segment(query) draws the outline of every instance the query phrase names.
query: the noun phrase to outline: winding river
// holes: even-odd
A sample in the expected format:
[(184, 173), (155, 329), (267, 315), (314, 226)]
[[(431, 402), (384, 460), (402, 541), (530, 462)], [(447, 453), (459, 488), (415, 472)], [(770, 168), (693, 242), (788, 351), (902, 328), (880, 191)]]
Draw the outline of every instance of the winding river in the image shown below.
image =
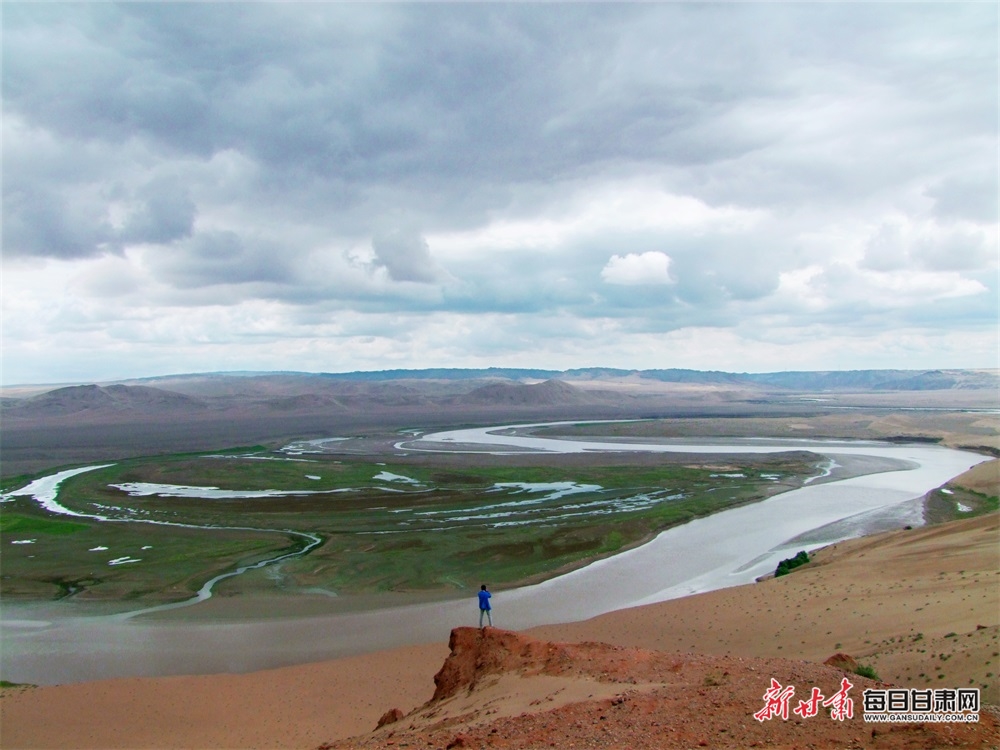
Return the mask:
[[(987, 458), (980, 455), (926, 444), (894, 444), (854, 441), (725, 440), (721, 441), (570, 439), (538, 436), (530, 431), (550, 425), (540, 424), (444, 431), (399, 441), (398, 451), (552, 452), (633, 451), (729, 454), (808, 450), (828, 458), (828, 477), (758, 503), (721, 512), (663, 532), (647, 544), (536, 585), (494, 592), (496, 626), (516, 629), (582, 619), (618, 609), (750, 582), (799, 549), (810, 549), (879, 529), (920, 523), (920, 497)], [(0, 663), (5, 679), (45, 684), (120, 676), (246, 671), (314, 661), (412, 643), (445, 641), (452, 626), (476, 624), (475, 598), (325, 615), (199, 622), (154, 613), (207, 600), (218, 580), (243, 573), (237, 569), (209, 581), (191, 601), (121, 615), (97, 617), (74, 616), (72, 605), (5, 605), (0, 616)], [(22, 489), (56, 513), (58, 485), (69, 473), (61, 472)], [(281, 557), (306, 553), (314, 544)]]
[(81, 518), (87, 518), (110, 523), (135, 523), (206, 530), (233, 530), (280, 534), (305, 539), (306, 543), (301, 549), (285, 553), (217, 575), (205, 582), (192, 598), (183, 601), (155, 606), (116, 615), (117, 619), (130, 619), (139, 615), (187, 607), (209, 599), (216, 585), (221, 581), (295, 557), (303, 556), (323, 542), (318, 535), (300, 531), (239, 526), (208, 526), (148, 519), (114, 517), (96, 513), (83, 513), (69, 509), (58, 502), (58, 491), (63, 481), (77, 475), (114, 465), (104, 464), (66, 470), (34, 481), (22, 488), (5, 494), (2, 499), (21, 496), (30, 496), (50, 513)]

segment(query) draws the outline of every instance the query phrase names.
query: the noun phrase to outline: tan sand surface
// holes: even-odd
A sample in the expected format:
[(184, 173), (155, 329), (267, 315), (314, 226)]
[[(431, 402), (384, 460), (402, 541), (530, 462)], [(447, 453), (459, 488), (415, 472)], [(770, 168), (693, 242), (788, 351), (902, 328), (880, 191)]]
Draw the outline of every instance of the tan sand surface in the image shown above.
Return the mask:
[[(982, 687), (984, 703), (1000, 703), (997, 674), (1000, 670), (1000, 513), (943, 525), (902, 531), (836, 544), (816, 554), (814, 563), (782, 578), (605, 615), (586, 622), (532, 629), (532, 636), (554, 641), (597, 641), (656, 650), (751, 657), (780, 657), (820, 662), (839, 650), (875, 667), (883, 680), (913, 687)], [(0, 745), (4, 748), (304, 748), (370, 731), (386, 710), (399, 707), (405, 714), (434, 694), (433, 677), (448, 654), (447, 644), (439, 643), (251, 674), (113, 680), (72, 685), (6, 690), (0, 700)], [(510, 706), (531, 705), (530, 695), (505, 698)]]
[(998, 488), (1000, 488), (1000, 460), (993, 460), (976, 465), (952, 481), (953, 484), (987, 495), (995, 496)]
[[(455, 628), (450, 635), (450, 655), (435, 677), (436, 691), (429, 702), (406, 715), (388, 714), (377, 731), (320, 746), (316, 750), (395, 750), (400, 747), (485, 748), (492, 750), (527, 750), (582, 747), (598, 750), (687, 750), (702, 747), (731, 750), (759, 747), (794, 749), (909, 750), (939, 748), (995, 748), (1000, 746), (1000, 725), (992, 712), (978, 712), (974, 723), (907, 722), (891, 726), (869, 723), (850, 697), (886, 686), (856, 674), (857, 664), (842, 655), (840, 665), (775, 658), (760, 659), (655, 651), (590, 642), (574, 644), (545, 641), (507, 630)], [(508, 705), (513, 696), (538, 695), (515, 716), (505, 712), (490, 695), (502, 687)], [(769, 710), (762, 699), (765, 686), (790, 693), (785, 710), (775, 704)], [(579, 687), (577, 700), (566, 701), (559, 689), (569, 681)], [(846, 690), (847, 704), (834, 703)]]
[(426, 700), (433, 691), (433, 675), (449, 653), (446, 643), (395, 649), (362, 656), (246, 674), (117, 679), (64, 685), (4, 690), (0, 703), (0, 748), (65, 748), (69, 750), (124, 748), (131, 750), (159, 748), (312, 748), (329, 739), (371, 731), (389, 703), (410, 708)]
[(537, 637), (570, 641), (591, 640), (658, 650), (761, 657), (782, 657), (819, 661), (843, 651), (874, 667), (883, 679), (910, 687), (980, 686), (991, 703), (999, 703), (1000, 645), (1000, 515), (994, 514), (935, 526), (892, 532), (836, 544), (818, 551), (811, 564), (781, 578), (604, 615), (584, 622), (536, 628), (530, 632)]

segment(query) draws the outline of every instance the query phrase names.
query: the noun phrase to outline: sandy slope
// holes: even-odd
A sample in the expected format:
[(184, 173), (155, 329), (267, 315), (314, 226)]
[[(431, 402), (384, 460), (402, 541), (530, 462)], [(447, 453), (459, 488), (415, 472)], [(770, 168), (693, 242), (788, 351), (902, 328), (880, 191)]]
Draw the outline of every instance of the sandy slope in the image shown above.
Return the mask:
[[(1000, 703), (997, 676), (1000, 666), (1000, 514), (983, 517), (841, 543), (819, 553), (815, 564), (782, 578), (606, 615), (586, 622), (534, 629), (531, 635), (560, 642), (590, 640), (673, 653), (725, 655), (729, 658), (782, 657), (818, 663), (840, 650), (874, 666), (884, 680), (915, 687), (983, 687), (984, 702)], [(405, 713), (428, 700), (434, 692), (433, 678), (448, 654), (447, 645), (440, 643), (251, 674), (114, 680), (72, 685), (6, 690), (0, 700), (0, 745), (6, 749), (38, 747), (88, 748), (305, 748), (371, 731), (385, 710), (398, 707)], [(519, 711), (543, 711), (554, 705), (539, 695), (578, 694), (582, 682), (548, 688), (523, 680), (510, 682), (506, 691)], [(747, 706), (747, 715), (760, 706)]]
[(565, 640), (593, 640), (652, 649), (768, 657), (777, 656), (822, 661), (837, 651), (845, 652), (874, 667), (882, 678), (908, 687), (986, 685), (990, 701), (1000, 703), (997, 675), (1000, 671), (1000, 640), (1000, 514), (906, 531), (892, 532), (833, 545), (818, 552), (811, 565), (779, 579), (605, 615), (585, 622), (533, 629), (535, 636)]
[[(435, 677), (436, 691), (430, 701), (406, 716), (386, 716), (376, 732), (320, 746), (318, 750), (386, 750), (397, 747), (490, 748), (494, 750), (576, 747), (640, 750), (687, 750), (693, 747), (739, 750), (752, 747), (861, 748), (900, 750), (904, 748), (993, 747), (1000, 741), (997, 718), (983, 712), (978, 723), (909, 723), (892, 726), (866, 724), (862, 711), (863, 691), (885, 686), (832, 665), (777, 658), (761, 659), (664, 652), (587, 642), (578, 644), (555, 643), (504, 630), (459, 628), (451, 631), (450, 655)], [(764, 705), (762, 685), (791, 693), (786, 707)], [(567, 689), (575, 687), (576, 695), (569, 698)], [(838, 694), (849, 699), (837, 704)], [(845, 656), (841, 661), (856, 668)]]
[(94, 748), (310, 748), (332, 738), (356, 734), (372, 729), (388, 702), (410, 707), (426, 700), (433, 691), (432, 677), (448, 654), (447, 644), (440, 643), (312, 664), (246, 674), (120, 679), (4, 691), (0, 703), (0, 748), (38, 747), (75, 749)]

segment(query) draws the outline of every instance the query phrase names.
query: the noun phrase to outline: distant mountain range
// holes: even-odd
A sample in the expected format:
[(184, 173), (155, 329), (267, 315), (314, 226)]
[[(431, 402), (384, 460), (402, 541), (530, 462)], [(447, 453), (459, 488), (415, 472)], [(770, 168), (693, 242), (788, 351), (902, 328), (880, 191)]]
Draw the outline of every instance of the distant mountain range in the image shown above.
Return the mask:
[(453, 380), (500, 378), (516, 381), (533, 380), (602, 380), (633, 377), (671, 383), (762, 385), (795, 390), (834, 390), (851, 389), (874, 390), (936, 390), (956, 388), (997, 388), (1000, 383), (1000, 374), (995, 370), (925, 370), (790, 371), (758, 374), (676, 369), (631, 370), (607, 368), (587, 368), (558, 371), (546, 370), (488, 368), (484, 369), (451, 369), (393, 370), (321, 375), (328, 378), (353, 381), (418, 380), (434, 379)]
[[(712, 419), (770, 417), (792, 422), (851, 408), (880, 413), (906, 411), (943, 414), (942, 419), (953, 419), (956, 412), (996, 412), (1000, 406), (1000, 370), (890, 370), (748, 373), (592, 368), (558, 371), (534, 369), (490, 368), (407, 370), (344, 373), (254, 372), (185, 374), (110, 383), (69, 385), (60, 387), (22, 386), (0, 389), (0, 444), (4, 476), (86, 462), (97, 463), (133, 456), (277, 443), (291, 439), (390, 432), (406, 427), (434, 428), (460, 425), (577, 420), (656, 418), (689, 418), (711, 423)], [(900, 434), (924, 435), (923, 427), (903, 430)], [(993, 427), (985, 423), (975, 428), (989, 435)]]
[(459, 368), (403, 369), (333, 373), (275, 372), (263, 373), (220, 373), (168, 376), (126, 382), (156, 384), (201, 378), (303, 378), (350, 382), (498, 380), (520, 382), (555, 380), (567, 382), (633, 379), (674, 383), (764, 386), (793, 390), (941, 390), (957, 388), (987, 389), (1000, 387), (1000, 370), (973, 369), (806, 371), (785, 371), (769, 373), (736, 373), (682, 369), (662, 369), (634, 370), (596, 367), (561, 370), (502, 368), (465, 369)]
[(94, 420), (194, 418), (204, 415), (223, 416), (361, 413), (388, 410), (534, 410), (579, 408), (636, 409), (661, 405), (682, 392), (713, 394), (716, 400), (753, 402), (755, 398), (800, 394), (872, 393), (987, 390), (1000, 394), (1000, 370), (880, 370), (764, 373), (760, 374), (676, 369), (640, 370), (590, 368), (559, 371), (532, 369), (489, 368), (485, 369), (438, 369), (335, 373), (272, 372), (268, 373), (212, 373), (166, 376), (101, 385), (93, 384), (60, 387), (20, 398), (2, 399), (4, 420)]
[(56, 417), (91, 412), (122, 413), (140, 411), (146, 414), (175, 414), (179, 412), (197, 412), (205, 409), (206, 405), (197, 399), (176, 392), (148, 386), (130, 386), (118, 384), (108, 386), (84, 385), (59, 388), (22, 400), (4, 399), (3, 405), (6, 410), (21, 410), (30, 412), (33, 417)]

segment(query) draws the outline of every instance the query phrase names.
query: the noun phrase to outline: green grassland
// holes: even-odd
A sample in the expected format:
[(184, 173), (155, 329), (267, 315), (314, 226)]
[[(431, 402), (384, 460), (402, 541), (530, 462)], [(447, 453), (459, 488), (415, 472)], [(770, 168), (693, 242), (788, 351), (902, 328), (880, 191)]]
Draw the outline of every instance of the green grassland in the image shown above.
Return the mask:
[(958, 519), (977, 516), (996, 511), (1000, 508), (1000, 499), (995, 495), (989, 495), (958, 486), (950, 483), (947, 488), (939, 488), (928, 494), (925, 501), (925, 517), (929, 523), (942, 523)]
[[(320, 535), (323, 543), (306, 554), (225, 582), (226, 594), (268, 588), (291, 592), (319, 589), (336, 594), (465, 589), (486, 581), (498, 587), (544, 578), (636, 544), (673, 525), (800, 486), (803, 478), (817, 473), (818, 456), (806, 453), (731, 456), (725, 459), (640, 458), (595, 453), (584, 461), (553, 456), (544, 459), (424, 457), (383, 461), (323, 456), (296, 461), (261, 450), (255, 454), (181, 455), (129, 460), (67, 479), (60, 489), (59, 503), (77, 513), (106, 515), (116, 521), (51, 515), (23, 496), (0, 505), (1, 595), (5, 597), (127, 600), (153, 604), (187, 598), (209, 578), (237, 567), (304, 548), (304, 540), (291, 531)], [(291, 494), (269, 497), (164, 497), (157, 494), (132, 495), (116, 486), (142, 483), (239, 491), (280, 490)]]
[[(103, 601), (180, 601), (190, 598), (207, 579), (237, 567), (279, 554), (294, 544), (288, 537), (280, 534), (191, 529), (144, 524), (89, 521), (82, 522), (54, 520), (23, 497), (4, 505), (0, 511), (0, 596), (6, 599), (60, 599), (72, 596)], [(111, 561), (125, 557), (140, 562), (111, 565)]]

